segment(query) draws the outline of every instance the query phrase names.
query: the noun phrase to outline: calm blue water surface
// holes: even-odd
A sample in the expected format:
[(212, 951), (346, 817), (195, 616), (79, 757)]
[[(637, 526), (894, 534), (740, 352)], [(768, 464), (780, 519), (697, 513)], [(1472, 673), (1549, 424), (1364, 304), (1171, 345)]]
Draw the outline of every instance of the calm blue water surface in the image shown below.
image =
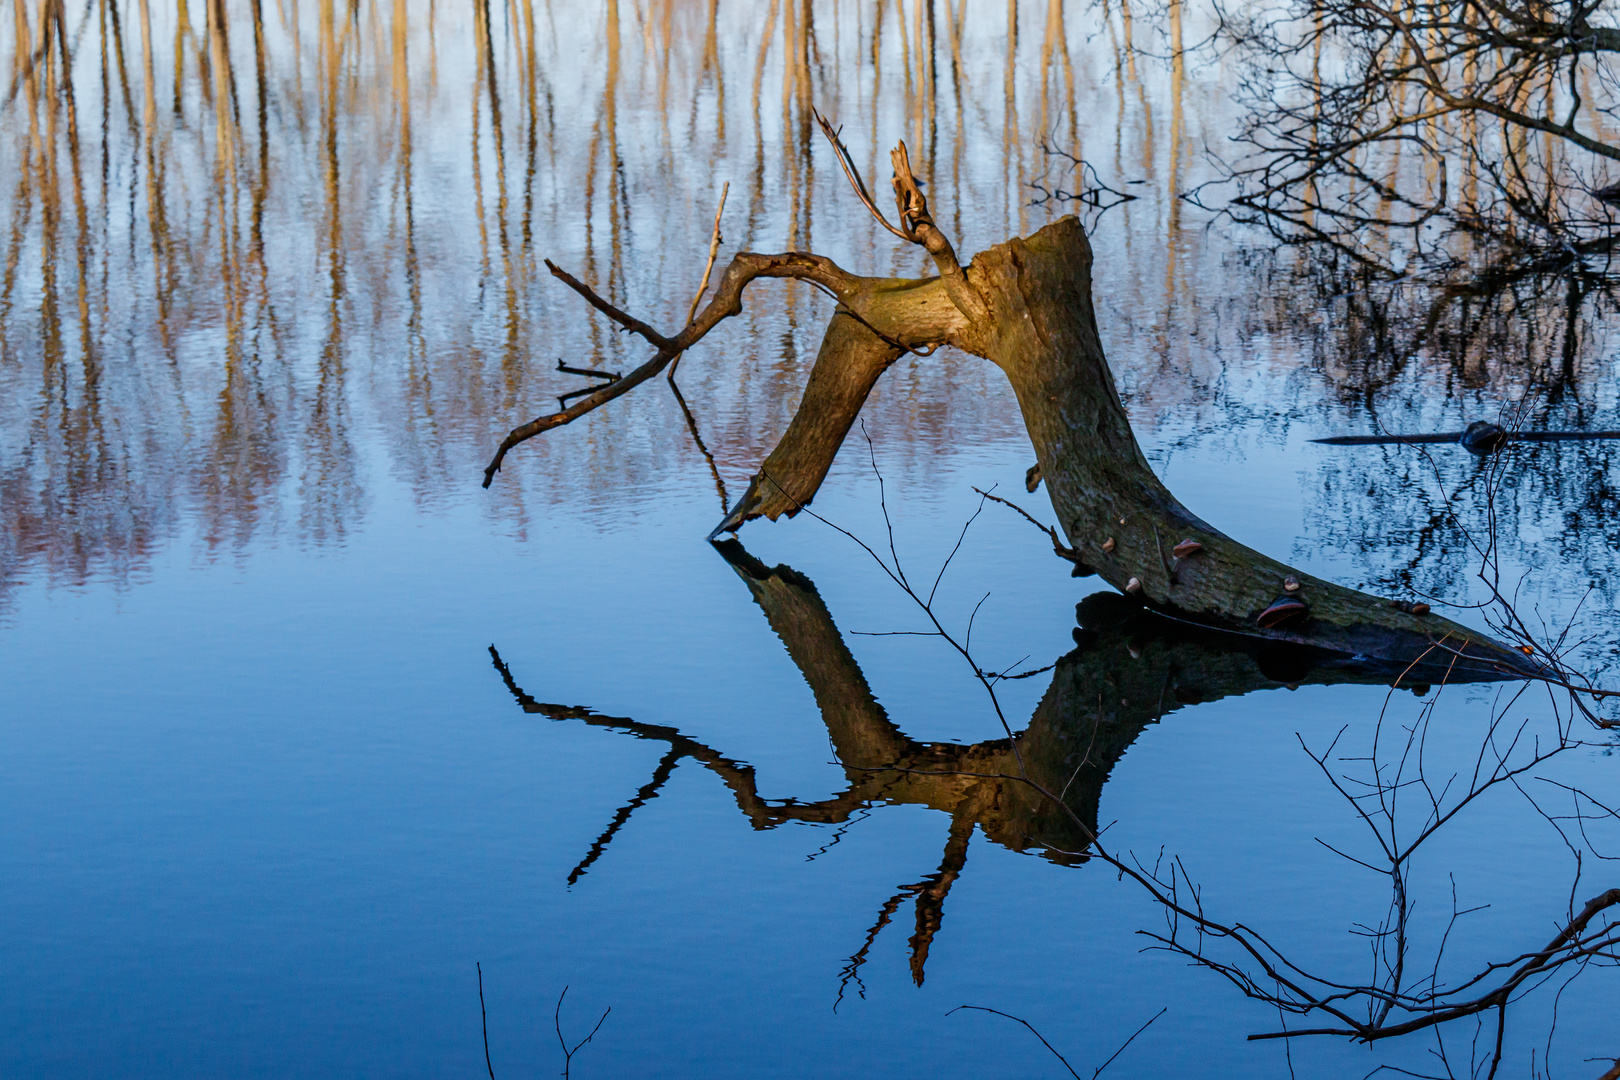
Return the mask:
[[(733, 12), (709, 48), (701, 7), (558, 4), (497, 14), (491, 43), (441, 11), (323, 22), (315, 9), (270, 20), (268, 84), (254, 85), (251, 28), (231, 30), (242, 115), (226, 119), (190, 62), (158, 50), (152, 120), (135, 61), (132, 127), (92, 45), (78, 45), (85, 215), (74, 216), (66, 148), (51, 189), (22, 172), (0, 219), (14, 263), (0, 322), (0, 1077), (405, 1077), (485, 1075), (479, 968), (494, 1075), (547, 1075), (609, 1008), (574, 1077), (1065, 1076), (1028, 1030), (965, 1003), (1026, 1018), (1085, 1076), (1145, 1025), (1107, 1076), (1363, 1076), (1381, 1064), (1434, 1071), (1436, 1040), (1423, 1034), (1369, 1049), (1327, 1039), (1249, 1043), (1280, 1020), (1219, 976), (1152, 946), (1165, 911), (1106, 865), (1011, 850), (962, 818), (955, 877), (949, 812), (873, 798), (838, 822), (756, 828), (713, 762), (751, 770), (760, 797), (814, 804), (848, 788), (811, 689), (739, 575), (704, 538), (722, 513), (712, 474), (663, 382), (516, 451), (488, 493), (479, 472), (502, 433), (581, 384), (555, 361), (626, 371), (645, 356), (551, 281), (539, 259), (552, 256), (663, 326), (684, 317), (722, 180), (732, 181), (724, 250), (813, 247), (864, 273), (922, 272), (863, 217), (806, 118), (813, 101), (841, 116), (864, 169), (897, 137), (911, 139), (965, 253), (1038, 226), (1069, 207), (1029, 205), (1042, 137), (1066, 137), (1142, 199), (1090, 217), (1103, 341), (1149, 460), (1191, 509), (1242, 541), (1322, 576), (1388, 594), (1483, 600), (1458, 523), (1482, 537), (1495, 510), (1502, 572), (1536, 626), (1575, 622), (1582, 664), (1606, 678), (1615, 655), (1616, 484), (1608, 443), (1513, 447), (1493, 504), (1484, 467), (1454, 448), (1322, 448), (1308, 439), (1338, 432), (1449, 430), (1527, 400), (1531, 427), (1619, 428), (1604, 296), (1538, 280), (1480, 300), (1367, 282), (1192, 209), (1174, 196), (1208, 174), (1196, 149), (1231, 129), (1230, 71), (1118, 67), (1110, 43), (1120, 12), (1024, 10), (1010, 39), (1003, 10), (976, 12), (927, 72), (895, 23), (856, 3), (816, 5), (816, 63), (796, 69), (797, 6)], [(1151, 867), (1179, 862), (1211, 915), (1251, 925), (1311, 969), (1359, 983), (1375, 971), (1365, 935), (1389, 913), (1389, 882), (1338, 853), (1376, 859), (1373, 839), (1306, 749), (1355, 774), (1380, 730), (1386, 763), (1431, 701), (1424, 770), (1439, 786), (1474, 769), (1494, 715), (1530, 742), (1556, 734), (1555, 698), (1465, 685), (1429, 693), (1267, 681), (1268, 688), (1195, 704), (1166, 693), (1102, 785), (1097, 819), (1112, 850)], [(1021, 486), (1032, 455), (1004, 381), (986, 363), (944, 351), (886, 374), (813, 508), (889, 556), (889, 541), (912, 579), (930, 583), (990, 486), (1046, 522), (1050, 505)], [(1581, 868), (1548, 818), (1572, 812), (1566, 783), (1614, 805), (1614, 762), (1601, 731), (1577, 726), (1583, 745), (1468, 806), (1412, 864), (1412, 967), (1431, 967), (1456, 905), (1442, 977), (1539, 947), (1583, 900), (1615, 884), (1616, 821), (1589, 823)], [(742, 530), (749, 554), (812, 581), (878, 703), (914, 741), (972, 745), (1004, 734), (972, 670), (927, 625), (870, 555), (826, 523), (804, 516)], [(832, 306), (811, 291), (758, 286), (749, 310), (682, 363), (681, 383), (732, 499), (786, 426)], [(1076, 603), (1093, 591), (1028, 523), (993, 503), (973, 523), (938, 587), (937, 613), (989, 670), (1042, 669), (1075, 649)], [(1541, 986), (1511, 1012), (1502, 1075), (1596, 1075), (1619, 1049), (1610, 970)], [(1013, 730), (1027, 723), (1053, 678), (1042, 672), (998, 690)], [(1463, 1019), (1444, 1043), (1460, 1076), (1492, 1037)], [(0, 132), (23, 161), (33, 114), (0, 112)], [(1400, 810), (1403, 836), (1426, 812), (1415, 790)], [(170, 42), (178, 16), (162, 8), (153, 40)], [(260, 92), (275, 156), (258, 151)]]
[[(755, 832), (716, 777), (688, 760), (570, 888), (566, 876), (659, 761), (661, 745), (520, 711), (489, 660), (493, 643), (528, 694), (679, 730), (757, 768), (761, 793), (813, 801), (843, 787), (810, 693), (736, 576), (700, 537), (714, 513), (698, 478), (646, 494), (638, 513), (593, 520), (559, 512), (517, 540), (490, 522), (477, 492), (425, 513), (384, 487), (364, 528), (337, 550), (270, 544), (243, 560), (212, 559), (177, 543), (132, 583), (20, 589), (4, 630), (3, 892), (6, 1075), (469, 1075), (482, 1065), (475, 960), (483, 964), (493, 1060), (508, 1073), (556, 1066), (551, 1008), (566, 985), (565, 1027), (580, 1037), (605, 1007), (614, 1011), (578, 1062), (583, 1075), (845, 1075), (1050, 1073), (1056, 1063), (996, 1016), (944, 1012), (969, 1002), (1029, 1018), (1074, 1061), (1098, 1063), (1160, 1007), (1169, 1010), (1112, 1068), (1128, 1075), (1284, 1073), (1282, 1053), (1241, 1038), (1276, 1021), (1208, 973), (1140, 947), (1163, 916), (1100, 865), (1065, 868), (976, 839), (917, 987), (908, 971), (909, 911), (903, 906), (836, 1007), (840, 973), (891, 892), (936, 870), (948, 819), (926, 808), (877, 806), (845, 831), (795, 825)], [(1243, 914), (1320, 961), (1361, 969), (1350, 923), (1379, 916), (1378, 882), (1313, 842), (1366, 843), (1297, 742), (1364, 737), (1385, 699), (1378, 687), (1302, 687), (1185, 708), (1145, 732), (1110, 777), (1101, 809), (1116, 848), (1181, 855), (1212, 906)], [(1086, 592), (1010, 512), (980, 519), (942, 586), (951, 618), (989, 591), (974, 637), (986, 656), (1047, 662), (1066, 649), (1074, 601)], [(1568, 890), (1569, 855), (1518, 797), (1496, 795), (1459, 825), (1429, 874), (1455, 873), (1465, 896), (1490, 902), (1466, 943), (1482, 950), (1544, 930)], [(994, 717), (958, 662), (933, 640), (849, 637), (877, 696), (913, 738), (971, 741), (996, 736)], [(806, 519), (745, 529), (756, 552), (810, 574), (844, 629), (915, 628), (917, 620), (868, 559), (824, 525)], [(967, 487), (1017, 478), (1026, 452), (1000, 444), (944, 462), (938, 487), (889, 484), (901, 552), (933, 565), (976, 500)], [(881, 526), (871, 474), (845, 454), (818, 509), (870, 538)], [(1436, 730), (1444, 754), (1468, 753), (1492, 695), (1459, 689)], [(1560, 1039), (1585, 1046), (1608, 1030), (1601, 996), (1563, 1001)], [(1253, 541), (1281, 543), (1298, 525), (1287, 512), (1249, 517)], [(1603, 787), (1610, 760), (1584, 750), (1560, 774)], [(1314, 1045), (1309, 1060), (1328, 1070), (1361, 1068), (1367, 1052)], [(1244, 484), (1206, 499), (1209, 516), (1239, 521)], [(1009, 716), (1026, 715), (1043, 687), (1033, 678), (1004, 695)], [(1268, 482), (1282, 485), (1317, 453), (1293, 448)], [(1169, 469), (1194, 482), (1209, 466)], [(1403, 692), (1394, 715), (1416, 713)]]

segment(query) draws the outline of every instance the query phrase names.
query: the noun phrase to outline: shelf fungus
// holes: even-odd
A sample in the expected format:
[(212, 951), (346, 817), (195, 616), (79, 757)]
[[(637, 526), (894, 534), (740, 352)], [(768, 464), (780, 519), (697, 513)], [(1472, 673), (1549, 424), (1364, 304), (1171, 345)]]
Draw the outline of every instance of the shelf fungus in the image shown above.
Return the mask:
[(1297, 592), (1301, 589), (1301, 585), (1297, 578), (1293, 576), (1286, 576), (1283, 581), (1283, 587), (1286, 592), (1291, 593)]
[(1203, 550), (1203, 545), (1198, 541), (1188, 538), (1182, 540), (1172, 548), (1172, 554), (1179, 559), (1185, 559)]
[(1111, 553), (1115, 550), (1116, 542), (1113, 537), (1108, 537), (1101, 546), (1104, 553)]
[(1284, 595), (1276, 598), (1273, 603), (1257, 616), (1256, 623), (1263, 628), (1272, 628), (1288, 621), (1308, 615), (1308, 607), (1302, 599), (1293, 595)]
[(1135, 577), (1131, 577), (1126, 586), (1126, 592), (1133, 594), (1139, 594), (1142, 590), (1142, 584), (1139, 578)]
[(1428, 614), (1431, 610), (1430, 605), (1424, 602), (1412, 602), (1396, 600), (1389, 603), (1392, 608), (1411, 614), (1420, 616)]

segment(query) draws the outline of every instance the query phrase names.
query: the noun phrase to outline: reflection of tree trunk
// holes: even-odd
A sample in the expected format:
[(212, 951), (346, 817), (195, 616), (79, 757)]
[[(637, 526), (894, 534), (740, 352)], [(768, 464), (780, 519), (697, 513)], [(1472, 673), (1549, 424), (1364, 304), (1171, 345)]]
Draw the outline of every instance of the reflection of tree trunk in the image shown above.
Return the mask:
[[(681, 758), (691, 757), (721, 777), (754, 827), (764, 829), (786, 822), (844, 823), (861, 808), (876, 804), (920, 804), (952, 816), (951, 836), (938, 872), (901, 891), (917, 900), (917, 931), (912, 941), (914, 976), (920, 983), (929, 942), (941, 923), (944, 898), (965, 864), (967, 844), (975, 824), (988, 838), (1014, 851), (1037, 850), (1049, 860), (1068, 865), (1082, 863), (1097, 826), (1102, 789), (1113, 767), (1145, 727), (1184, 705), (1303, 683), (1416, 684), (1447, 677), (1444, 663), (1409, 670), (1352, 663), (1325, 651), (1186, 628), (1143, 612), (1117, 597), (1101, 593), (1080, 604), (1079, 648), (1057, 661), (1051, 684), (1025, 729), (1014, 737), (969, 745), (918, 742), (899, 730), (876, 700), (812, 581), (787, 566), (768, 569), (733, 540), (716, 546), (742, 579), (809, 685), (849, 785), (839, 794), (818, 801), (768, 800), (759, 796), (754, 771), (672, 728), (594, 714), (590, 709), (538, 702), (521, 689), (493, 647), (494, 663), (524, 711), (614, 729), (670, 745), (653, 778), (618, 813), (573, 875), (571, 884), (598, 858), (635, 809), (654, 798)], [(1055, 805), (1023, 777), (1060, 794), (1066, 807)]]

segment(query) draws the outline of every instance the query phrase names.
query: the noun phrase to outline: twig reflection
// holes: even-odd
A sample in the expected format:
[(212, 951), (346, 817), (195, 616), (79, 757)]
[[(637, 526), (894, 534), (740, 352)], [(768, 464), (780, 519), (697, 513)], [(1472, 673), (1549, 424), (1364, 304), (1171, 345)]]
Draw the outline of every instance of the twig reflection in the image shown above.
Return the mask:
[[(1421, 693), (1446, 676), (1440, 664), (1399, 669), (1356, 662), (1320, 651), (1196, 630), (1150, 615), (1115, 594), (1097, 594), (1080, 603), (1076, 649), (1055, 662), (1051, 685), (1023, 730), (1007, 737), (968, 745), (913, 740), (895, 725), (878, 702), (812, 581), (787, 566), (768, 568), (733, 540), (715, 545), (748, 589), (811, 688), (849, 786), (841, 793), (813, 802), (761, 797), (753, 769), (670, 727), (597, 714), (589, 708), (541, 702), (523, 690), (494, 645), (489, 648), (494, 665), (522, 710), (558, 720), (574, 720), (669, 744), (651, 779), (614, 817), (568, 877), (571, 886), (600, 858), (634, 811), (655, 797), (681, 760), (691, 758), (719, 776), (756, 830), (794, 821), (839, 825), (875, 805), (922, 805), (949, 815), (951, 823), (938, 872), (900, 888), (883, 904), (865, 941), (841, 972), (840, 999), (851, 980), (860, 992), (859, 971), (874, 940), (909, 896), (914, 900), (917, 926), (909, 944), (913, 981), (922, 984), (930, 947), (942, 924), (945, 899), (964, 868), (973, 828), (1011, 851), (1036, 851), (1051, 862), (1072, 866), (1084, 863), (1096, 832), (1101, 792), (1114, 765), (1145, 728), (1181, 707), (1266, 689), (1328, 683), (1398, 684)], [(1061, 794), (1061, 807), (1021, 779), (1021, 771), (1043, 788)]]

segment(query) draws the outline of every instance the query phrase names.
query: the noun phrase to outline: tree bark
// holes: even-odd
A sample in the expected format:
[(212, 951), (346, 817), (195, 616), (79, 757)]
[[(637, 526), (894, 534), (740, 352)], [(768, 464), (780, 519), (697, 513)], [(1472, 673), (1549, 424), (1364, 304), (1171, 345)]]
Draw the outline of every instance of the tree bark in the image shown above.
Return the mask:
[[(924, 351), (946, 343), (994, 362), (1011, 382), (1061, 527), (1082, 561), (1108, 583), (1158, 611), (1207, 626), (1389, 660), (1446, 659), (1476, 671), (1534, 675), (1540, 667), (1522, 653), (1441, 616), (1408, 614), (1389, 601), (1310, 576), (1239, 543), (1187, 510), (1157, 479), (1136, 441), (1102, 350), (1092, 300), (1092, 251), (1078, 219), (1067, 216), (1027, 238), (1014, 239), (982, 252), (966, 270), (966, 282), (982, 304), (980, 317), (970, 318), (953, 302), (942, 280), (851, 279), (840, 292), (841, 308), (826, 335), (796, 417), (745, 493), (715, 531), (734, 530), (751, 517), (793, 515), (814, 496), (852, 422), (883, 369), (905, 349)], [(1292, 577), (1309, 613), (1272, 628), (1259, 625), (1258, 616), (1285, 592), (1284, 580)], [(1197, 552), (1178, 559), (1171, 551), (1185, 539), (1202, 545)]]
[[(738, 253), (724, 272), (709, 303), (676, 335), (666, 336), (613, 305), (548, 261), (551, 272), (619, 326), (646, 339), (658, 352), (636, 369), (563, 410), (512, 429), (484, 473), (487, 488), (512, 446), (599, 408), (661, 372), (721, 322), (742, 310), (743, 291), (760, 277), (811, 280), (839, 300), (795, 417), (742, 496), (710, 535), (735, 530), (751, 518), (791, 516), (812, 500), (855, 419), (883, 371), (907, 350), (925, 355), (946, 344), (997, 363), (1012, 384), (1060, 525), (1079, 559), (1107, 582), (1156, 611), (1205, 626), (1405, 663), (1440, 658), (1477, 674), (1558, 677), (1555, 669), (1438, 615), (1415, 615), (1391, 602), (1302, 573), (1235, 541), (1187, 510), (1153, 474), (1135, 438), (1102, 349), (1092, 299), (1092, 250), (1078, 219), (1068, 216), (1029, 236), (993, 246), (964, 268), (931, 218), (902, 146), (893, 154), (901, 227), (890, 225), (878, 212), (834, 131), (822, 122), (859, 197), (887, 229), (927, 249), (941, 276), (914, 280), (859, 277), (812, 253)], [(1305, 605), (1282, 622), (1264, 613), (1285, 595)]]

